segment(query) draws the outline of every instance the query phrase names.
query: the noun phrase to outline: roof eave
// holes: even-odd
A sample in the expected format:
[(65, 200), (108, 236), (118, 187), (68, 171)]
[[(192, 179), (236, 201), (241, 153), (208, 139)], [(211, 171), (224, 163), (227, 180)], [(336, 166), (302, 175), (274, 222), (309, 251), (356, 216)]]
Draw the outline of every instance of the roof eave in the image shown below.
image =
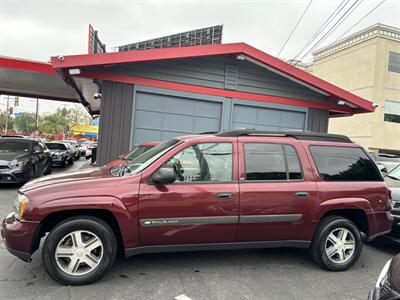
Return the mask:
[(88, 55), (76, 55), (61, 57), (52, 57), (51, 61), (53, 68), (59, 69), (85, 67), (100, 65), (110, 65), (124, 63), (188, 58), (217, 55), (223, 55), (244, 54), (281, 72), (295, 79), (303, 82), (330, 95), (337, 100), (344, 100), (357, 107), (354, 113), (369, 112), (374, 112), (375, 108), (371, 102), (338, 87), (307, 72), (297, 68), (281, 60), (251, 46), (245, 43), (232, 43), (217, 45), (197, 46), (177, 48), (169, 48), (124, 52), (105, 53)]

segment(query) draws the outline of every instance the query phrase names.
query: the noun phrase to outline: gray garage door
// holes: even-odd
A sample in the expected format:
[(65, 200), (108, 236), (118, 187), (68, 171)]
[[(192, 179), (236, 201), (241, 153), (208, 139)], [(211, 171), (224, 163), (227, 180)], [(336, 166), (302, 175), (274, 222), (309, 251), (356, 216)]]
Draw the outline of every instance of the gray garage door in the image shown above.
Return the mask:
[(232, 128), (254, 128), (260, 130), (270, 130), (274, 131), (285, 130), (305, 130), (305, 113), (301, 112), (286, 110), (256, 107), (236, 104), (233, 108)]
[(142, 143), (146, 141), (162, 141), (169, 138), (196, 132), (217, 131), (221, 129), (221, 125), (222, 103), (213, 102), (201, 100), (162, 95), (149, 93), (137, 92), (135, 106), (133, 135), (132, 144), (134, 145)]

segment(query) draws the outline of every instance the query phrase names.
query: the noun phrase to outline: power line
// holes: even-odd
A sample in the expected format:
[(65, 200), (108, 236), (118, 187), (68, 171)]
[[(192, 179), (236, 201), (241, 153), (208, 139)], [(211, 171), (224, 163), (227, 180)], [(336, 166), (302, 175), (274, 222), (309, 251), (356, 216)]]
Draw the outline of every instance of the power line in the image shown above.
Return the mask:
[(320, 34), (333, 20), (344, 8), (349, 2), (351, 0), (343, 0), (330, 15), (323, 23), (323, 25), (319, 27), (319, 29), (315, 32), (311, 38), (306, 44), (296, 55), (293, 59), (294, 62), (302, 52), (303, 53), (304, 50), (308, 48), (308, 47)]
[(353, 25), (346, 31), (340, 36), (335, 40), (335, 43), (338, 39), (339, 40), (358, 25), (359, 24), (373, 12), (385, 2), (387, 0), (383, 0), (378, 4), (371, 10), (358, 21)]
[(316, 48), (319, 45), (324, 41), (325, 41), (327, 37), (335, 31), (343, 22), (348, 16), (350, 16), (363, 0), (356, 0), (350, 7), (336, 22), (317, 42), (314, 46), (313, 46), (299, 59), (300, 61)]
[(303, 12), (300, 18), (295, 25), (289, 36), (282, 46), (277, 55), (277, 57), (279, 57), (281, 53), (290, 39), (297, 28), (299, 24), (308, 10), (313, 1), (314, 0), (310, 0), (309, 4), (307, 6)]

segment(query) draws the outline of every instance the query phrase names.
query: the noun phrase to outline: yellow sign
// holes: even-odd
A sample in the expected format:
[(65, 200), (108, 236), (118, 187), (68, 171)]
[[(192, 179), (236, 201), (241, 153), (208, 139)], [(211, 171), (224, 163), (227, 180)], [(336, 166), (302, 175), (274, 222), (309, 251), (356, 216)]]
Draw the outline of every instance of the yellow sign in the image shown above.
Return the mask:
[(99, 126), (90, 125), (73, 125), (70, 130), (73, 135), (79, 135), (87, 133), (99, 134), (98, 133)]

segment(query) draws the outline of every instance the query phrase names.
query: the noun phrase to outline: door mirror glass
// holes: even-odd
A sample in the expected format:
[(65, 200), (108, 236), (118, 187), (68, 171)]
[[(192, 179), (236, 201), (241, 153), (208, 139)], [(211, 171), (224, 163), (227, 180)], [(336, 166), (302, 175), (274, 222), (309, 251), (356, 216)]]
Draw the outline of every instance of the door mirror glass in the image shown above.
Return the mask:
[(157, 184), (167, 184), (172, 183), (176, 180), (176, 176), (174, 170), (170, 168), (168, 168), (162, 167), (153, 174), (151, 178), (153, 182), (154, 182)]

